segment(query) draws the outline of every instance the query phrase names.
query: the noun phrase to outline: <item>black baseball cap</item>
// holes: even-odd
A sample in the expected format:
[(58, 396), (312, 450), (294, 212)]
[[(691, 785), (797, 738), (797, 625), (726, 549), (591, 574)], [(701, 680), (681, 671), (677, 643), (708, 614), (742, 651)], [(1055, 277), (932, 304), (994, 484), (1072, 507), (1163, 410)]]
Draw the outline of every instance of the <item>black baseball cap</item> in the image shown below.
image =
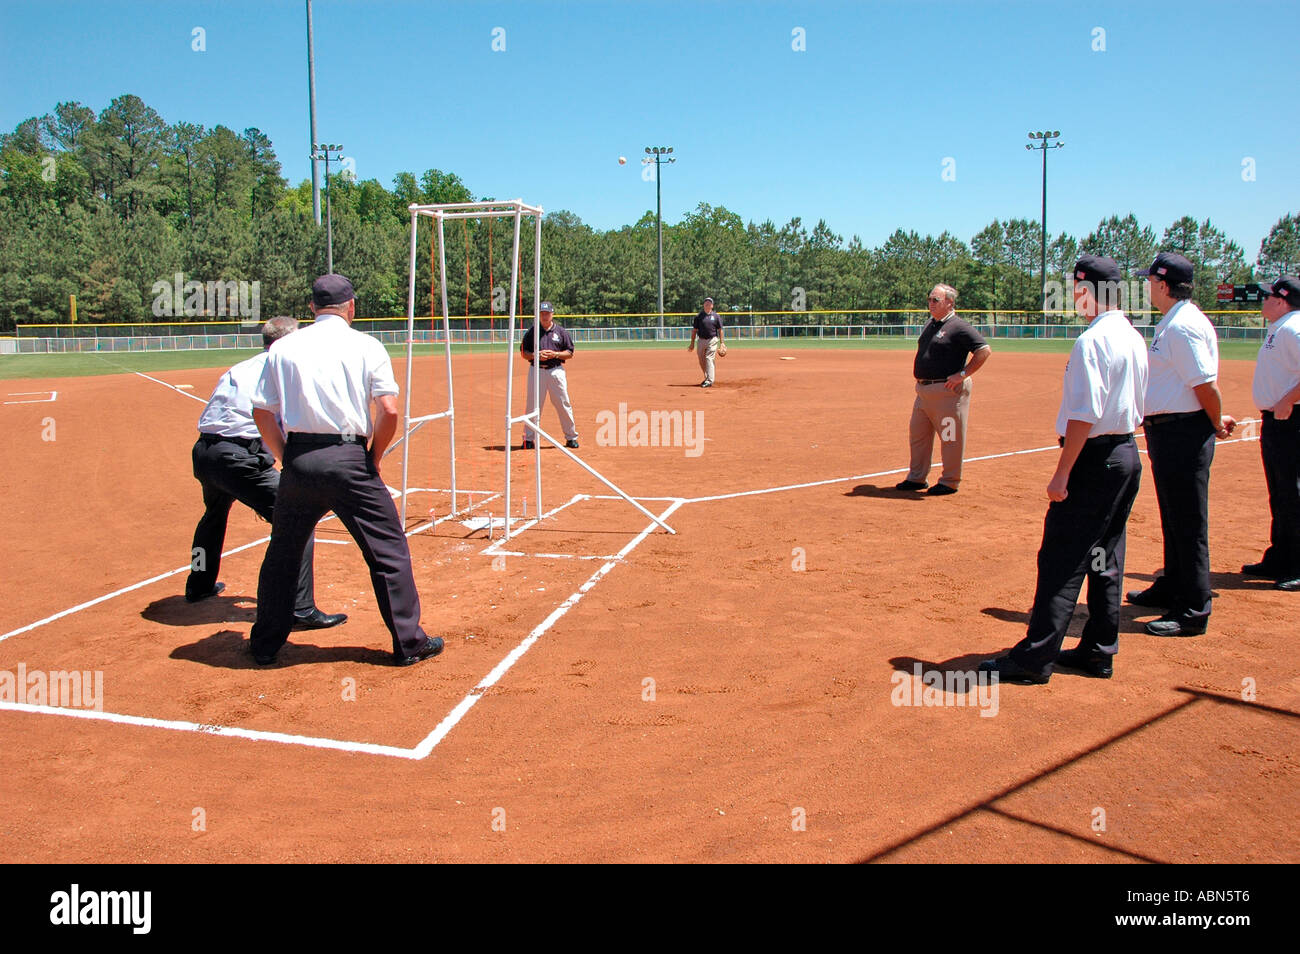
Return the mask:
[(312, 301), (318, 308), (343, 304), (355, 298), (353, 286), (349, 279), (339, 274), (328, 274), (318, 278), (312, 285)]
[(1281, 298), (1290, 306), (1294, 308), (1300, 308), (1300, 280), (1293, 276), (1283, 276), (1273, 283), (1270, 290), (1268, 283), (1260, 283), (1259, 286), (1262, 293), (1267, 296)]
[(1171, 285), (1189, 283), (1193, 281), (1194, 268), (1191, 262), (1182, 255), (1172, 252), (1160, 252), (1150, 267), (1136, 272), (1137, 276), (1157, 278), (1164, 281)]
[(538, 310), (540, 314), (542, 312), (549, 313), (553, 313), (554, 310), (552, 304), (548, 301), (544, 301), (540, 303)]
[(1123, 280), (1122, 273), (1116, 261), (1112, 258), (1090, 255), (1083, 255), (1077, 262), (1074, 268), (1075, 281), (1096, 283), (1105, 282), (1119, 282)]

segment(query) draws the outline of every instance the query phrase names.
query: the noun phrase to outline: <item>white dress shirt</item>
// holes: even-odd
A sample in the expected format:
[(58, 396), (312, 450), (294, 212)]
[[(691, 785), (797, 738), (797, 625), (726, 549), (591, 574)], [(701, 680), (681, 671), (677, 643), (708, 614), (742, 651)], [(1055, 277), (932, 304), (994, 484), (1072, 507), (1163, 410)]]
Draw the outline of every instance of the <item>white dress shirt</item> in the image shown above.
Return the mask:
[(246, 439), (259, 437), (259, 432), (252, 416), (252, 399), (262, 374), (268, 355), (263, 352), (236, 365), (223, 374), (199, 419), (198, 428), (200, 432), (219, 436)]
[(1268, 326), (1258, 354), (1253, 381), (1253, 398), (1256, 406), (1262, 410), (1270, 410), (1291, 390), (1300, 382), (1300, 309), (1287, 313)]
[(1146, 415), (1202, 411), (1202, 406), (1193, 389), (1198, 386), (1217, 380), (1219, 359), (1217, 334), (1212, 324), (1194, 303), (1185, 300), (1177, 302), (1156, 326), (1149, 352), (1149, 379), (1145, 407)]
[(343, 317), (331, 314), (320, 315), (314, 323), (277, 341), (268, 352), (268, 359), (252, 401), (253, 406), (279, 414), (285, 433), (350, 434), (362, 439), (371, 436), (370, 400), (399, 393), (389, 356), (380, 341), (351, 327)]
[(1089, 438), (1109, 434), (1128, 434), (1134, 432), (1143, 418), (1148, 379), (1148, 365), (1145, 341), (1120, 309), (1099, 314), (1075, 341), (1064, 375), (1062, 399), (1056, 423), (1057, 434), (1065, 436), (1069, 419), (1091, 423)]

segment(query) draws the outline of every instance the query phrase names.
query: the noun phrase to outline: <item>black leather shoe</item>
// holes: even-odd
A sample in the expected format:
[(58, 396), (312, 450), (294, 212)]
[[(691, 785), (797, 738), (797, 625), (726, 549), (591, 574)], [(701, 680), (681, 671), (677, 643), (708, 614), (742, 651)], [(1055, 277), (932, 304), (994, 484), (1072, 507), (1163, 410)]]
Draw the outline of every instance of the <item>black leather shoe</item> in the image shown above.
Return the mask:
[(220, 594), (225, 588), (224, 582), (216, 582), (212, 590), (206, 593), (194, 595), (186, 592), (185, 600), (190, 603), (194, 603)]
[(998, 675), (999, 682), (1027, 685), (1039, 685), (1048, 683), (1051, 674), (1042, 674), (1026, 668), (1017, 663), (1008, 656), (981, 662), (978, 667), (978, 672)]
[(1138, 606), (1156, 608), (1168, 608), (1171, 604), (1162, 591), (1160, 587), (1154, 585), (1144, 590), (1134, 590), (1127, 593), (1126, 598), (1129, 603)]
[(1275, 583), (1274, 589), (1289, 592), (1295, 592), (1300, 591), (1300, 578), (1280, 580)]
[(1113, 674), (1112, 656), (1092, 653), (1077, 649), (1061, 651), (1054, 664), (1054, 671), (1083, 675), (1094, 678), (1109, 679)]
[(1153, 635), (1171, 637), (1185, 637), (1202, 635), (1207, 631), (1204, 622), (1190, 623), (1177, 617), (1166, 616), (1146, 624), (1146, 631)]
[(575, 449), (579, 448), (579, 442), (575, 439), (566, 440), (565, 447)]
[(407, 666), (412, 665), (424, 659), (436, 656), (442, 652), (444, 647), (444, 640), (440, 637), (427, 638), (423, 647), (416, 654), (409, 656), (395, 655), (395, 664), (399, 666)]
[(928, 487), (928, 483), (921, 481), (904, 480), (895, 485), (895, 489), (907, 491), (917, 491), (924, 490)]
[(256, 652), (252, 652), (253, 660), (260, 666), (266, 666), (274, 664), (276, 661), (278, 653), (264, 654), (260, 654)]
[(346, 614), (325, 614), (319, 608), (315, 608), (310, 613), (303, 615), (295, 615), (293, 629), (300, 630), (329, 628), (344, 623), (348, 618)]
[(1242, 573), (1245, 575), (1277, 580), (1281, 579), (1285, 574), (1280, 573), (1277, 569), (1263, 562), (1247, 564), (1242, 567)]
[(942, 496), (956, 494), (959, 490), (955, 487), (938, 483), (925, 492), (929, 496)]

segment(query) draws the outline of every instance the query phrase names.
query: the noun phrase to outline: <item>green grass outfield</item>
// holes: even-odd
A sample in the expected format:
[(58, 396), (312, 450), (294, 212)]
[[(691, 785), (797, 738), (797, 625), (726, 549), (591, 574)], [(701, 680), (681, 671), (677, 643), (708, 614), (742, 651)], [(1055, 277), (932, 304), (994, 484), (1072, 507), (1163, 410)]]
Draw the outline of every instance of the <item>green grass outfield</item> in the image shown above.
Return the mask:
[[(226, 368), (257, 353), (256, 349), (212, 349), (208, 350), (159, 352), (125, 352), (13, 355), (0, 355), (0, 379), (33, 379), (128, 373), (138, 371), (147, 373), (191, 369)], [(752, 348), (783, 351), (812, 349), (831, 350), (852, 349), (915, 350), (916, 339), (902, 336), (842, 339), (808, 337), (733, 341), (728, 347), (740, 350)], [(1073, 339), (995, 339), (992, 343), (996, 352), (1068, 353)], [(670, 349), (686, 350), (683, 341), (579, 342), (580, 350), (615, 351), (619, 350)], [(1257, 341), (1220, 342), (1221, 360), (1255, 360), (1259, 349)], [(455, 354), (504, 352), (506, 345), (454, 345)], [(442, 354), (442, 345), (421, 345), (416, 348), (417, 355)], [(395, 357), (405, 356), (405, 347), (391, 344), (387, 349)]]

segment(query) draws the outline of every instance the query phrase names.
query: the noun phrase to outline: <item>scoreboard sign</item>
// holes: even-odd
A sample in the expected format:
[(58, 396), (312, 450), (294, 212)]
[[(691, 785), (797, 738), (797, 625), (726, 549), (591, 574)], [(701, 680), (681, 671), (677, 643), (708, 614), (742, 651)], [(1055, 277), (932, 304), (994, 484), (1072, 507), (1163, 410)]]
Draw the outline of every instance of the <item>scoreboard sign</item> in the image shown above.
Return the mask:
[[(1218, 286), (1219, 290), (1218, 301), (1248, 302), (1259, 302), (1265, 297), (1265, 293), (1261, 291), (1261, 284), (1257, 283), (1231, 285), (1223, 284)], [(1231, 293), (1230, 297), (1225, 298), (1225, 289), (1229, 289)], [(1272, 283), (1266, 281), (1263, 285), (1271, 289)]]
[(1230, 283), (1222, 283), (1217, 286), (1217, 302), (1232, 302), (1234, 299), (1234, 285)]

